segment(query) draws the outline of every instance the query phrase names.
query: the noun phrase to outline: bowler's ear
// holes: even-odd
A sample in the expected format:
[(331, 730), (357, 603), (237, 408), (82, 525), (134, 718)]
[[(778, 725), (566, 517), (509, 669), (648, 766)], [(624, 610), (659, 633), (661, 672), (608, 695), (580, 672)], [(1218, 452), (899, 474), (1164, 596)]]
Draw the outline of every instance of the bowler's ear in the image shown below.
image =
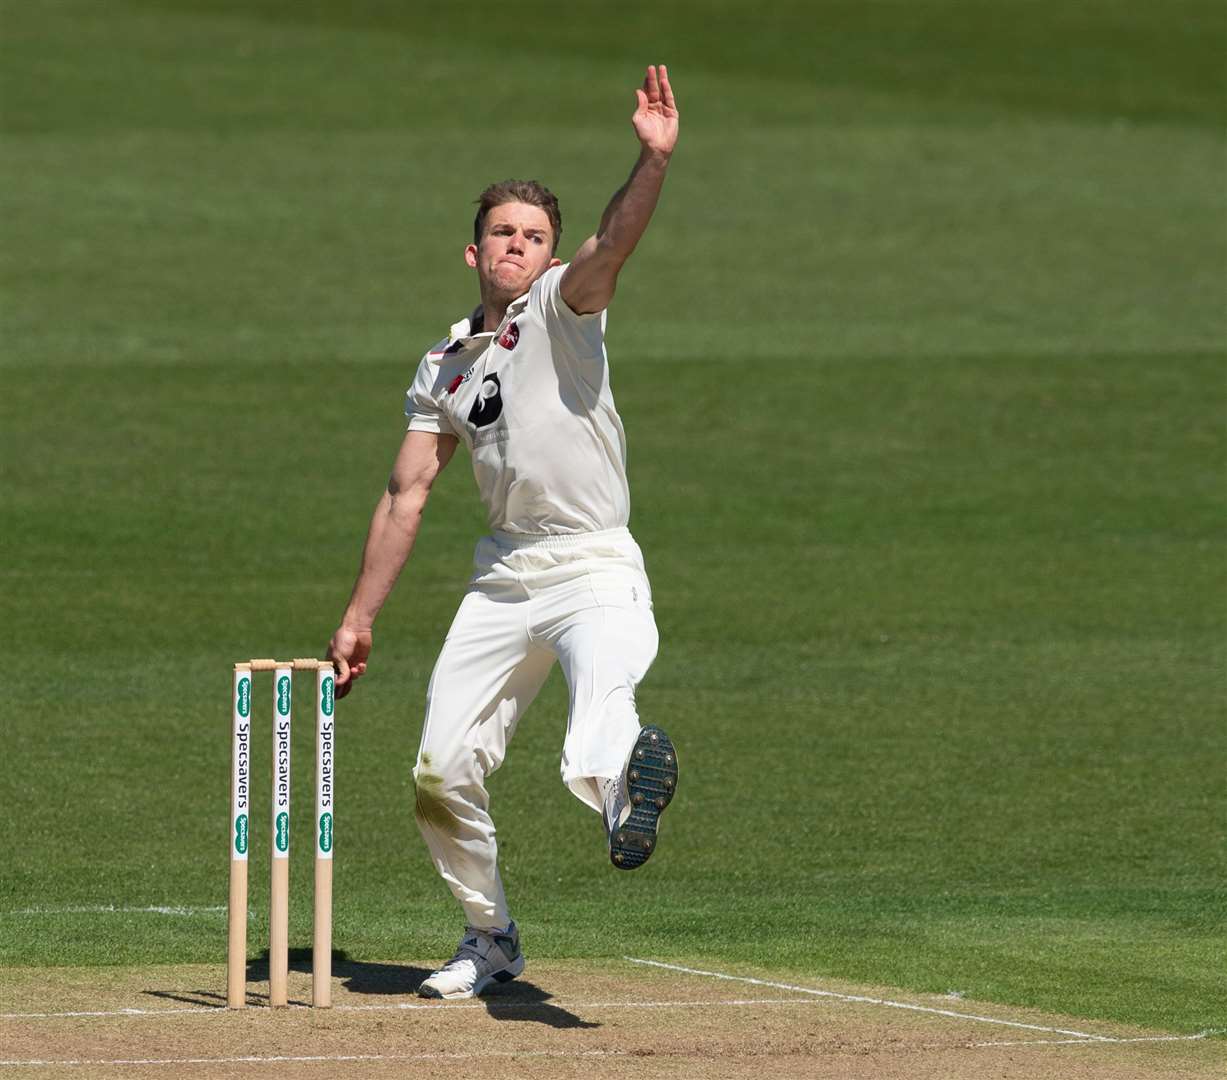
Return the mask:
[(553, 268), (562, 265), (562, 260), (556, 257), (552, 257), (549, 263), (549, 268)]
[(475, 244), (469, 244), (465, 247), (464, 256), (466, 264), (471, 268), (476, 268), (478, 264), (478, 250)]

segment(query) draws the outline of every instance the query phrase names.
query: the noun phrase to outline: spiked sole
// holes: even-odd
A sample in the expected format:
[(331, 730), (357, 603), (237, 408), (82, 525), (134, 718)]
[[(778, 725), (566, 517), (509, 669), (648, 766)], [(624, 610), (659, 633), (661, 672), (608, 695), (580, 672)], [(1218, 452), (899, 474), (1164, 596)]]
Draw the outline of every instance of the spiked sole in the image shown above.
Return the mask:
[(674, 796), (678, 777), (677, 755), (669, 738), (660, 727), (646, 726), (641, 729), (628, 762), (626, 776), (626, 788), (630, 803), (630, 816), (610, 833), (610, 858), (615, 867), (626, 870), (634, 869), (643, 864), (655, 850), (659, 817)]

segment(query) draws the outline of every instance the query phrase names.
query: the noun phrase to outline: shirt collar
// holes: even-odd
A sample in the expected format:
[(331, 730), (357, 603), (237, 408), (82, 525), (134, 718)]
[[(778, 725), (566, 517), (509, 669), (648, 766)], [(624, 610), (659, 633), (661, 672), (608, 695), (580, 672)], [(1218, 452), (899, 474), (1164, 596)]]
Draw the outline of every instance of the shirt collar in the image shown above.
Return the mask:
[(529, 293), (526, 293), (510, 302), (503, 320), (497, 328), (488, 331), (483, 329), (475, 333), (472, 328), (483, 310), (479, 306), (468, 316), (450, 326), (444, 353), (458, 352), (473, 342), (492, 337), (512, 320), (520, 315), (527, 306)]

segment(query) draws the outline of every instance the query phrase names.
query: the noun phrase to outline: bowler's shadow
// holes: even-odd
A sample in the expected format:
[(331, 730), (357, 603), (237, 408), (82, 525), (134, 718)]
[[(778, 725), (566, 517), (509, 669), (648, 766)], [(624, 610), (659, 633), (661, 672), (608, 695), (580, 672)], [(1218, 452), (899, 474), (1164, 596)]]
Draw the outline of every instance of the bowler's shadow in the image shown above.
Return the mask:
[[(529, 981), (516, 979), (506, 984), (494, 983), (478, 1000), (492, 1018), (501, 1021), (537, 1022), (558, 1029), (587, 1029), (601, 1027), (599, 1023), (585, 1021), (563, 1008), (549, 1003), (552, 995)], [(430, 969), (409, 965), (351, 961), (344, 950), (334, 949), (332, 953), (332, 974), (342, 980), (345, 988), (356, 994), (406, 996), (415, 994), (421, 982), (431, 974)], [(197, 1005), (223, 1005), (225, 994), (209, 990), (180, 992), (145, 990), (151, 996)], [(246, 975), (249, 983), (267, 982), (269, 975), (269, 954), (267, 949), (260, 955), (248, 960)], [(312, 950), (308, 948), (289, 949), (289, 968), (297, 972), (310, 973), (312, 969)], [(247, 998), (250, 1004), (266, 1004), (267, 995), (248, 989)], [(295, 1001), (294, 1004), (307, 1005), (308, 1001)]]
[[(506, 984), (492, 984), (478, 1000), (492, 1018), (501, 1021), (537, 1022), (558, 1029), (586, 1029), (600, 1027), (599, 1023), (585, 1021), (567, 1010), (549, 1003), (552, 994), (528, 981), (518, 978)], [(406, 995), (415, 993), (423, 980), (431, 974), (430, 970), (416, 966), (344, 961), (338, 964), (334, 959), (334, 975), (344, 979), (345, 988), (356, 994)]]

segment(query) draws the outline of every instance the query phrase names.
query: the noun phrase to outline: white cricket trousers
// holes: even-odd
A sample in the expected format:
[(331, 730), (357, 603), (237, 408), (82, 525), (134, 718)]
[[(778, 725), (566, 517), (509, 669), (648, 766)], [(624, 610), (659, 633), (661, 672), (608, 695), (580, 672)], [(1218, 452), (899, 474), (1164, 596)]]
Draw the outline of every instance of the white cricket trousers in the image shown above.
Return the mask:
[(429, 685), (422, 737), (415, 769), (416, 817), (436, 867), (464, 909), (468, 924), (480, 928), (504, 927), (511, 921), (498, 868), (495, 829), (489, 813), (485, 779), (500, 766), (521, 715), (538, 693), (556, 659), (561, 664), (569, 690), (569, 712), (561, 762), (562, 780), (583, 803), (601, 811), (601, 780), (619, 775), (639, 731), (634, 692), (656, 656), (658, 637), (642, 555), (628, 529), (524, 539), (498, 533), (477, 543), (474, 574), (440, 652)]

